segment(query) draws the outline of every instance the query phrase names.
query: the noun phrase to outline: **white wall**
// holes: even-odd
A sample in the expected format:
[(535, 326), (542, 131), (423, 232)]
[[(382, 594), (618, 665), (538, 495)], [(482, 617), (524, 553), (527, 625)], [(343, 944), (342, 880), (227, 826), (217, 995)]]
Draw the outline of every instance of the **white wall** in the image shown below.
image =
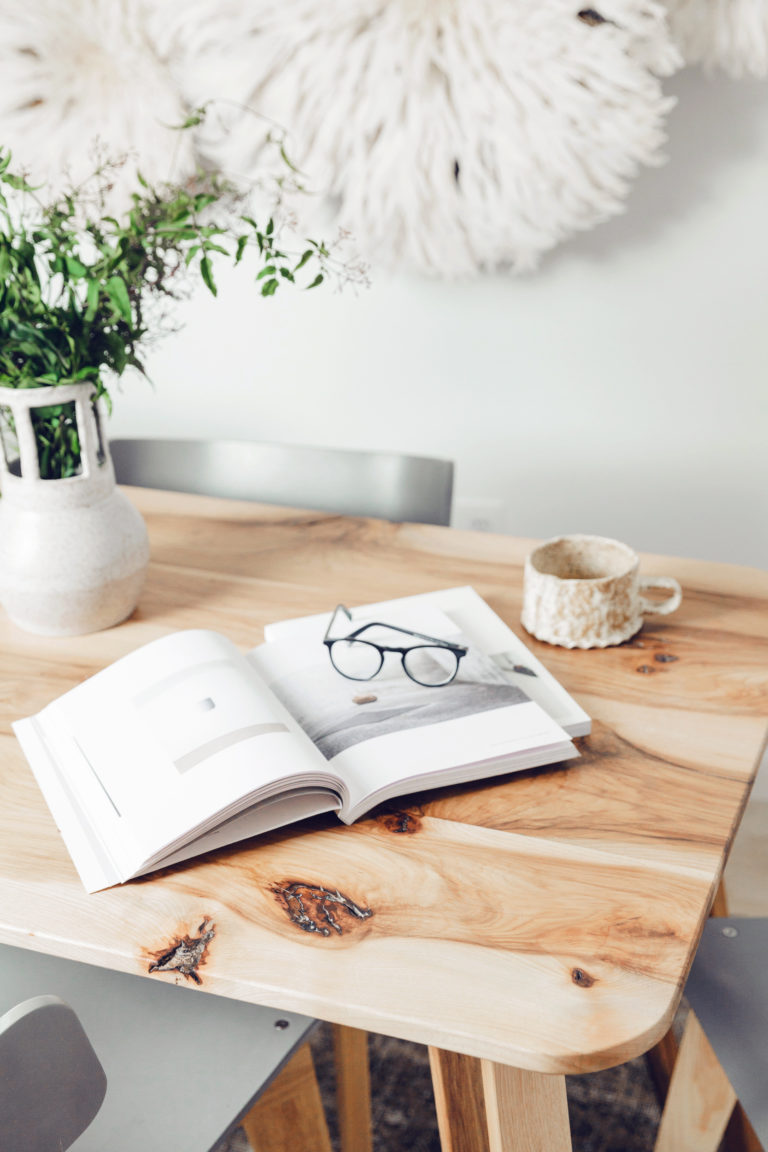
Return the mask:
[(489, 513), (499, 531), (544, 536), (563, 531), (591, 531), (619, 536), (639, 548), (768, 566), (768, 84), (710, 79), (690, 69), (669, 84), (680, 100), (670, 120), (669, 164), (640, 174), (624, 214), (552, 252), (539, 272), (520, 279), (499, 275), (461, 284), (374, 273), (371, 290), (291, 294), (290, 290), (264, 301), (242, 271), (224, 273), (218, 301), (201, 292), (179, 313), (185, 328), (158, 347), (149, 360), (155, 392), (140, 379), (126, 380), (116, 399), (111, 434), (212, 435), (395, 449), (452, 457), (457, 464), (455, 518), (460, 524)]

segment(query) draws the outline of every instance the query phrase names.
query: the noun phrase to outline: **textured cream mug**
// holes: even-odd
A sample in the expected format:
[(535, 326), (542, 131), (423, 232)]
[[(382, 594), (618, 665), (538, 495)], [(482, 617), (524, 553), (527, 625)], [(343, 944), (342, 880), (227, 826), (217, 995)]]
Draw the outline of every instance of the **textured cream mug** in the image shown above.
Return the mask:
[[(569, 648), (603, 647), (622, 643), (640, 630), (645, 613), (668, 614), (679, 608), (682, 597), (680, 584), (672, 577), (640, 577), (639, 558), (632, 549), (617, 540), (589, 535), (570, 535), (549, 539), (530, 554), (525, 562), (522, 622), (527, 631), (540, 640)], [(664, 588), (671, 592), (667, 599), (657, 603), (644, 598), (642, 592), (650, 588)]]

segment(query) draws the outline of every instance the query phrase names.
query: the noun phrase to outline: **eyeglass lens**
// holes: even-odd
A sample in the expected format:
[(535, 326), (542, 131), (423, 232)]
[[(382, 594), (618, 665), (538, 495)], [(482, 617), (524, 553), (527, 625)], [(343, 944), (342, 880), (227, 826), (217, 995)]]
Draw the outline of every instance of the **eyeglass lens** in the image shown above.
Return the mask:
[(375, 646), (364, 641), (356, 640), (336, 640), (330, 647), (330, 658), (337, 671), (347, 678), (358, 680), (370, 680), (379, 672), (383, 662), (383, 656)]
[(420, 646), (411, 649), (404, 654), (403, 662), (408, 675), (417, 682), (425, 686), (440, 686), (448, 683), (455, 677), (458, 665), (457, 654), (450, 649), (436, 646)]

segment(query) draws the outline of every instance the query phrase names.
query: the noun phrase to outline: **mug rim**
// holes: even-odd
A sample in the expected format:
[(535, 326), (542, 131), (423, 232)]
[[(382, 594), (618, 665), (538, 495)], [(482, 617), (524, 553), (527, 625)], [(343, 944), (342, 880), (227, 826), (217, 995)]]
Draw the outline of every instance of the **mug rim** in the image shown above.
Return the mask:
[[(532, 569), (538, 577), (552, 580), (562, 583), (585, 583), (595, 584), (613, 581), (627, 576), (639, 567), (639, 556), (631, 547), (618, 539), (599, 535), (574, 533), (555, 536), (543, 541), (530, 552), (526, 559), (526, 566)], [(593, 577), (581, 576), (568, 577), (541, 570), (536, 563), (537, 554), (549, 547), (566, 542), (606, 544), (618, 549), (627, 557), (627, 566), (618, 572)]]

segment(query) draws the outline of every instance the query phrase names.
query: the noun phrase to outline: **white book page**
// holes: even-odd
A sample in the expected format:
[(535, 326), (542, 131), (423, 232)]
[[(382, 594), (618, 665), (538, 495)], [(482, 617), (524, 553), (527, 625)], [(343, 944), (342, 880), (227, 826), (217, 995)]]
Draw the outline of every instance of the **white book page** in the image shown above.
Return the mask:
[[(251, 653), (264, 679), (286, 705), (346, 785), (344, 819), (373, 795), (406, 793), (425, 783), (441, 783), (483, 775), (482, 769), (465, 772), (468, 766), (496, 760), (500, 771), (526, 766), (525, 757), (530, 755), (531, 763), (541, 763), (541, 752), (549, 749), (548, 761), (576, 754), (564, 731), (472, 644), (461, 662), (455, 681), (442, 687), (426, 687), (413, 683), (404, 672), (399, 654), (389, 653), (376, 679), (363, 682), (346, 679), (334, 669), (322, 641), (330, 616), (314, 618), (298, 640), (273, 640)], [(465, 639), (445, 613), (426, 603), (393, 607), (393, 602), (354, 612), (354, 628), (369, 620), (380, 620), (460, 643)], [(393, 646), (411, 643), (408, 637), (383, 628), (366, 630), (365, 636)]]
[(50, 754), (34, 717), (13, 723), (15, 732), (86, 890), (91, 893), (128, 877), (115, 860), (118, 854), (125, 860), (136, 856), (136, 850), (131, 853), (130, 845), (113, 838), (109, 850), (84, 819), (74, 801), (73, 796)]
[[(338, 812), (341, 802), (338, 794), (319, 790), (315, 788), (306, 788), (279, 794), (267, 799), (226, 821), (210, 832), (188, 843), (180, 850), (162, 858), (162, 865), (167, 866), (180, 862), (194, 856), (236, 843), (241, 840), (286, 827), (292, 823), (331, 811)], [(151, 871), (158, 863), (154, 863), (141, 871)]]
[[(352, 610), (353, 619), (390, 617), (392, 613), (408, 613), (413, 620), (429, 609), (438, 609), (485, 654), (491, 657), (510, 682), (521, 688), (530, 699), (539, 704), (571, 737), (587, 735), (591, 729), (591, 718), (518, 636), (493, 610), (471, 586), (460, 586), (379, 603)], [(264, 637), (268, 641), (323, 636), (329, 617), (329, 613), (278, 622), (267, 626)]]
[(35, 719), (48, 748), (67, 780), (75, 801), (112, 852), (120, 869), (132, 872), (167, 846), (175, 846), (196, 830), (211, 827), (257, 797), (272, 795), (283, 788), (286, 780), (299, 784), (309, 781), (332, 786), (333, 781), (324, 762), (289, 715), (255, 673), (250, 661), (227, 639), (213, 632), (198, 630), (169, 635), (123, 658), (43, 709)]

